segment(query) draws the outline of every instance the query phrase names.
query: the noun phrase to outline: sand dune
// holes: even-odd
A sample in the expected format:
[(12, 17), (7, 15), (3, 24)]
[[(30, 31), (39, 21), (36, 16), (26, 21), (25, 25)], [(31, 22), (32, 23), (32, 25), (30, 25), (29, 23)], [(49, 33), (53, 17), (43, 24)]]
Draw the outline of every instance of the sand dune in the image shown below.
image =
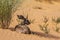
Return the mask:
[[(29, 34), (31, 35), (27, 34), (21, 34), (14, 31), (13, 31), (6, 29), (0, 29), (0, 40), (60, 40), (60, 33), (55, 32), (53, 28), (54, 28), (54, 25), (52, 21), (51, 22), (51, 18), (55, 16), (56, 17), (60, 17), (60, 3), (54, 2), (52, 3), (54, 4), (52, 4), (45, 2), (41, 2), (33, 0), (24, 0), (23, 2), (18, 9), (14, 14), (12, 18), (11, 25), (10, 23), (10, 28), (13, 27), (14, 28), (18, 23), (16, 19), (17, 19), (17, 15), (22, 15), (26, 16), (28, 13), (29, 19), (33, 20), (34, 19), (35, 19), (34, 23), (30, 24), (29, 27), (31, 30), (32, 31), (36, 34)], [(47, 37), (45, 33), (44, 35), (44, 32), (40, 30), (39, 26), (37, 25), (42, 24), (43, 24), (43, 19), (42, 21), (43, 17), (43, 16), (47, 16), (48, 19), (49, 17), (49, 26), (48, 27), (50, 28), (50, 32), (48, 36)]]

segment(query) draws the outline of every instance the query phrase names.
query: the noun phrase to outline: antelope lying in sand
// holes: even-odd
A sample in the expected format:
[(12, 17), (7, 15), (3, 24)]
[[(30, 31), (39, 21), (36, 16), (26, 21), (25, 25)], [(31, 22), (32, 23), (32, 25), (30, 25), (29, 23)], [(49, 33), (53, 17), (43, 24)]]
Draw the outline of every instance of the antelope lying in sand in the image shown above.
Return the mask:
[(15, 31), (20, 32), (18, 33), (30, 34), (31, 33), (30, 29), (27, 25), (31, 24), (29, 23), (31, 22), (22, 15), (17, 15), (18, 19), (22, 19), (24, 21), (22, 23), (15, 26)]

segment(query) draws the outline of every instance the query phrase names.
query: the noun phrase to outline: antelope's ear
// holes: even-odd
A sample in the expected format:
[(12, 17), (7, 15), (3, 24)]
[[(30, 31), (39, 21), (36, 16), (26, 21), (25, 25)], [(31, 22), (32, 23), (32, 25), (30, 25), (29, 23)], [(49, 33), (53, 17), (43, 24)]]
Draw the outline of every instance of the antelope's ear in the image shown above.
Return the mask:
[(19, 15), (16, 16), (19, 17)]
[(27, 13), (26, 19), (28, 19), (28, 15)]
[(20, 20), (20, 15), (18, 15), (17, 16)]

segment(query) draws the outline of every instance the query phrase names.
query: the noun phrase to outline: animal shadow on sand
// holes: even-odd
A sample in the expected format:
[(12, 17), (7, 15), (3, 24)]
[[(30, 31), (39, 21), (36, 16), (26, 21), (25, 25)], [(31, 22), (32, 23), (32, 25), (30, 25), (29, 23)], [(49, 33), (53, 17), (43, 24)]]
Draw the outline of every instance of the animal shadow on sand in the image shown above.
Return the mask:
[[(36, 35), (42, 37), (49, 38), (60, 39), (60, 37), (50, 34), (40, 33), (42, 32), (37, 32), (31, 31), (31, 34)], [(13, 28), (9, 28), (9, 30), (14, 31), (16, 30)], [(29, 33), (29, 35), (30, 35), (30, 34)]]
[(11, 28), (7, 28), (10, 29), (8, 30), (15, 31), (15, 28), (9, 27)]
[(33, 34), (36, 35), (40, 36), (41, 37), (49, 38), (60, 39), (60, 37), (50, 34), (40, 33), (42, 32), (36, 32), (32, 31)]

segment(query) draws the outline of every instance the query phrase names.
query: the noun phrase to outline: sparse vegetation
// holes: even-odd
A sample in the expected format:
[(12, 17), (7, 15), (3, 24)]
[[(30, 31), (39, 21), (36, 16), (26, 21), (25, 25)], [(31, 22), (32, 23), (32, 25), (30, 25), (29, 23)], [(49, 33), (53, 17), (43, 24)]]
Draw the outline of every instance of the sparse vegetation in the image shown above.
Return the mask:
[(56, 25), (55, 27), (55, 31), (58, 32), (59, 32), (60, 28), (60, 27), (58, 27), (59, 22), (60, 24), (60, 17), (56, 18), (58, 19), (52, 18), (53, 23), (54, 21)]
[(48, 20), (45, 16), (44, 18), (44, 22), (43, 20), (44, 24), (43, 25), (39, 25), (40, 29), (41, 30), (47, 34), (51, 31), (48, 29), (48, 23), (47, 25)]
[(1, 28), (8, 28), (10, 24), (13, 13), (16, 11), (17, 5), (18, 0), (0, 0), (0, 22)]
[(44, 26), (39, 25), (41, 31), (45, 32), (47, 35), (49, 33), (48, 24), (46, 25), (42, 25)]
[(56, 18), (57, 19), (53, 18), (52, 17), (52, 21), (56, 23), (57, 24), (59, 24), (60, 22), (60, 17)]
[(60, 31), (60, 28), (58, 27), (56, 27), (55, 31), (58, 32)]

